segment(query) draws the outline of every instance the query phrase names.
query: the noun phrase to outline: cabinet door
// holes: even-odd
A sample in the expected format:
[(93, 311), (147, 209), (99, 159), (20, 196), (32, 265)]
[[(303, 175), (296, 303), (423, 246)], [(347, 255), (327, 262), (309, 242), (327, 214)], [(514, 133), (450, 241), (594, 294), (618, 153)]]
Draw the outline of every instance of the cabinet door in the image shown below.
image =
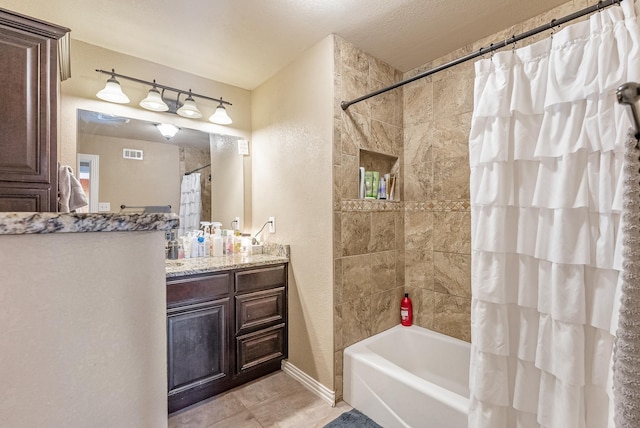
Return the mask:
[(28, 188), (21, 186), (3, 183), (0, 187), (0, 212), (39, 212), (50, 211), (50, 200), (51, 190), (49, 186), (41, 187), (34, 185)]
[(170, 311), (168, 315), (167, 325), (168, 337), (168, 385), (169, 395), (181, 392), (190, 388), (221, 380), (229, 376), (229, 356), (227, 319), (229, 308), (229, 298), (218, 301), (178, 308)]
[(55, 113), (51, 107), (55, 108), (57, 76), (55, 68), (56, 41), (46, 37), (15, 30), (0, 26), (0, 109), (0, 181), (48, 183), (58, 174), (51, 170), (51, 160), (56, 158), (56, 134)]

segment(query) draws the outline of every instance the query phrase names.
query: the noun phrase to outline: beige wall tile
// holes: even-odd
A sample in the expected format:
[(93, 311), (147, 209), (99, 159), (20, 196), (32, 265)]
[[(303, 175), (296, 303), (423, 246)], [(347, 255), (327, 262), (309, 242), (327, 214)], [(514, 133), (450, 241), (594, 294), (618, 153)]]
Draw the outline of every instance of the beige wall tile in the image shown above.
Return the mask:
[(342, 129), (341, 133), (342, 143), (342, 150), (344, 154), (357, 156), (359, 152), (359, 148), (366, 146), (371, 137), (371, 122), (369, 118), (354, 112), (350, 109), (342, 114)]
[[(348, 42), (344, 41), (340, 46), (341, 52), (341, 61), (344, 67), (349, 67), (355, 71), (359, 72), (365, 75), (369, 74), (369, 56), (361, 49)], [(343, 73), (348, 70), (343, 69)]]
[(464, 254), (433, 252), (434, 271), (434, 289), (436, 292), (449, 294), (455, 296), (471, 298), (471, 256)]
[(409, 249), (405, 250), (405, 285), (408, 287), (426, 289), (433, 289), (433, 254), (431, 251), (421, 248), (416, 249)]
[(405, 245), (405, 236), (404, 238), (405, 230), (404, 211), (394, 211), (395, 223), (396, 249), (400, 251), (404, 251)]
[[(342, 87), (343, 93), (343, 100), (348, 101), (358, 98), (367, 93), (368, 93), (369, 82), (368, 73), (360, 72), (348, 66), (343, 66), (343, 76), (342, 74), (343, 83)], [(371, 116), (370, 100), (367, 100), (354, 104), (349, 107), (348, 112), (361, 114), (367, 117)]]
[(372, 293), (372, 257), (368, 254), (342, 258), (342, 302), (348, 302), (358, 300)]
[(371, 140), (367, 147), (370, 150), (398, 157), (402, 156), (402, 152), (403, 144), (402, 145), (403, 133), (402, 128), (372, 119), (371, 124)]
[(394, 288), (394, 289), (375, 294), (371, 296), (371, 335), (376, 334), (391, 328), (399, 323), (400, 317), (400, 306), (401, 298), (403, 295), (403, 288)]
[(470, 311), (471, 299), (439, 293), (434, 293), (434, 305), (433, 329), (444, 334), (464, 340), (469, 342), (471, 338)]
[(371, 336), (371, 297), (364, 297), (364, 298), (342, 304), (342, 316), (343, 348), (362, 340)]
[(342, 242), (342, 213), (335, 210), (333, 218), (333, 251), (334, 259), (341, 256), (343, 251)]
[(433, 176), (433, 165), (429, 160), (428, 162), (424, 162), (408, 164), (405, 165), (405, 172), (404, 199), (407, 201), (424, 201), (434, 199)]
[(362, 212), (343, 212), (341, 221), (342, 227), (342, 250), (341, 255), (345, 256), (363, 254), (369, 251), (371, 232), (371, 218), (370, 213)]
[(463, 113), (473, 111), (474, 81), (473, 77), (463, 77), (459, 74), (455, 74), (450, 77), (439, 80), (433, 82), (433, 119), (438, 120)]
[(432, 159), (432, 149), (434, 141), (434, 130), (438, 123), (432, 121), (405, 128), (404, 131), (404, 159), (406, 164), (414, 164), (426, 162), (430, 162)]
[(419, 211), (410, 211), (405, 213), (405, 245), (406, 249), (418, 249), (433, 250), (434, 215), (431, 212)]
[(357, 156), (354, 156), (343, 154), (341, 158), (341, 165), (336, 167), (335, 170), (340, 171), (336, 174), (339, 174), (334, 181), (338, 181), (339, 185), (339, 190), (338, 194), (341, 199), (355, 199), (358, 197), (359, 181), (359, 171), (358, 167), (359, 163)]
[(472, 115), (471, 111), (437, 120), (429, 125), (433, 127), (432, 140), (434, 149), (440, 151), (450, 157), (469, 156), (469, 151), (468, 144), (471, 125)]
[(334, 358), (334, 365), (335, 381), (334, 385), (336, 402), (342, 401), (343, 397), (343, 381), (344, 365), (343, 350), (335, 351)]
[(404, 92), (403, 110), (404, 126), (408, 127), (423, 123), (430, 122), (433, 118), (433, 109), (434, 89), (433, 84), (429, 81), (418, 81), (407, 85), (403, 88)]
[(469, 181), (470, 177), (470, 172), (469, 159), (467, 156), (455, 157), (442, 157), (436, 149), (433, 164), (433, 190), (432, 199), (441, 200), (448, 200), (469, 199), (470, 195)]
[(336, 304), (334, 307), (334, 351), (341, 351), (344, 347), (344, 327), (343, 312), (344, 304)]
[(428, 329), (433, 329), (434, 309), (434, 291), (410, 287), (405, 287), (405, 292), (408, 293), (412, 302), (413, 312), (413, 324)]
[(395, 234), (395, 214), (392, 212), (371, 212), (371, 236), (369, 248), (369, 252), (376, 252), (396, 249)]
[(334, 306), (338, 304), (343, 303), (342, 293), (343, 285), (343, 271), (342, 258), (335, 258), (334, 261), (334, 273), (333, 277), (334, 285)]
[(382, 86), (389, 86), (395, 83), (398, 79), (397, 77), (398, 71), (394, 68), (388, 64), (374, 57), (369, 56), (369, 70), (371, 79), (378, 81)]
[(377, 293), (397, 288), (396, 279), (396, 250), (392, 251), (387, 251), (370, 254), (371, 278), (371, 282), (370, 293)]
[[(395, 119), (394, 121), (396, 106), (394, 102), (398, 97), (391, 91), (372, 98), (371, 99), (371, 119), (379, 121), (389, 124), (395, 124)], [(368, 92), (372, 92), (386, 86), (380, 82), (374, 81), (370, 84), (371, 88)]]
[(471, 229), (471, 223), (470, 212), (458, 211), (453, 211), (449, 212), (433, 212), (433, 250), (436, 251), (470, 254)]
[(341, 154), (343, 153), (342, 148), (342, 126), (341, 115), (336, 119), (334, 118), (333, 143), (333, 165), (341, 165)]

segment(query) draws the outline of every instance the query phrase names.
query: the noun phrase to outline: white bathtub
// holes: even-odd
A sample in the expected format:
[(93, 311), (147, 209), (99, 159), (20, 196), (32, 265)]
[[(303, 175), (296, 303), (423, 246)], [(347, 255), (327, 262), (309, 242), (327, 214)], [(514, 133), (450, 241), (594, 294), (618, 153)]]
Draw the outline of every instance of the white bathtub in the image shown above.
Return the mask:
[(399, 325), (348, 347), (344, 350), (344, 401), (365, 414), (385, 428), (408, 427), (466, 428), (469, 396), (468, 386), (470, 345), (466, 342), (417, 326), (405, 327)]

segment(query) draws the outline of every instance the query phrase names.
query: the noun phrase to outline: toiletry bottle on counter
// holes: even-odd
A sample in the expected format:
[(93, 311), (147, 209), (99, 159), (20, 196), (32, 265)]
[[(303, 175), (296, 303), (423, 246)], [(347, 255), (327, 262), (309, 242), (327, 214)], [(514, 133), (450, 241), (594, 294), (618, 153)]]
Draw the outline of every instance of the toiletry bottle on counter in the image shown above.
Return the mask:
[(216, 229), (214, 233), (213, 240), (212, 238), (213, 251), (212, 255), (215, 256), (222, 256), (223, 254), (223, 246), (224, 246), (222, 237), (220, 229)]
[(242, 234), (241, 236), (240, 243), (241, 241), (240, 249), (240, 253), (244, 256), (252, 255), (251, 254), (251, 250), (252, 242), (250, 234)]
[(409, 297), (408, 293), (405, 293), (405, 297), (402, 299), (401, 304), (400, 310), (401, 316), (401, 324), (404, 326), (412, 326), (412, 320), (413, 316), (412, 311), (412, 303)]
[(211, 246), (212, 242), (211, 235), (209, 234), (205, 234), (203, 238), (204, 243), (203, 248), (203, 252), (202, 256), (205, 257), (210, 257), (211, 255)]
[(204, 257), (205, 253), (205, 240), (204, 236), (201, 235), (197, 237), (197, 257)]
[(234, 231), (232, 230), (226, 230), (226, 240), (224, 241), (227, 255), (232, 255), (234, 252)]
[(167, 258), (171, 260), (175, 260), (178, 259), (178, 242), (175, 237), (175, 232), (172, 231), (170, 234), (170, 239), (168, 243), (168, 251)]

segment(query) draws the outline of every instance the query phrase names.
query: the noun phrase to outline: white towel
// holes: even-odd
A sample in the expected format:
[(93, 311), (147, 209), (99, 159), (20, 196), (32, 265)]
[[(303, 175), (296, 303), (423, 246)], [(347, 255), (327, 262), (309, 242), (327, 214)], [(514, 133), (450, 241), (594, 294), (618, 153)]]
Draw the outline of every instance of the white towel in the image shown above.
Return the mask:
[(58, 208), (59, 212), (70, 212), (88, 205), (88, 201), (83, 189), (79, 181), (75, 176), (71, 167), (58, 164)]
[(640, 151), (636, 146), (637, 142), (633, 132), (630, 132), (625, 153), (624, 180), (623, 235), (624, 268), (622, 281), (620, 308), (614, 355), (614, 390), (615, 418), (616, 428), (636, 428), (640, 426), (640, 268)]

